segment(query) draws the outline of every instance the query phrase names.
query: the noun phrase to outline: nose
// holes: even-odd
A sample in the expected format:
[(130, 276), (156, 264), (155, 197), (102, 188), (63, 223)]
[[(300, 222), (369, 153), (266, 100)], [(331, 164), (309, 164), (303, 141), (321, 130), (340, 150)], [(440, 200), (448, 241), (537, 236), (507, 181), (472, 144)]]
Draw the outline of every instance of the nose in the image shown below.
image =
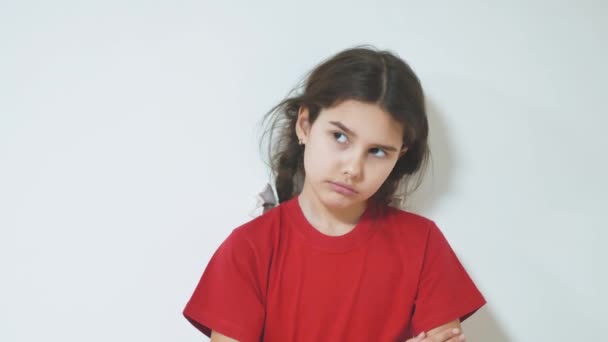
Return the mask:
[(351, 179), (352, 181), (359, 180), (362, 176), (363, 170), (364, 156), (359, 153), (354, 153), (345, 161), (343, 171), (344, 175)]

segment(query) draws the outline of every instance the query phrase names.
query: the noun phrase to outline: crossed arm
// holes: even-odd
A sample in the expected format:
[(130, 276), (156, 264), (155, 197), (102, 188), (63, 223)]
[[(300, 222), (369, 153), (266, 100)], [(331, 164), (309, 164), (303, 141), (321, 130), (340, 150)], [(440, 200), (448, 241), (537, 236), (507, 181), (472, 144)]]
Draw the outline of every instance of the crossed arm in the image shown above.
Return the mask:
[(233, 339), (222, 334), (214, 330), (213, 330), (211, 334), (211, 337), (210, 342), (238, 342), (237, 340)]
[(432, 329), (427, 332), (423, 332), (417, 336), (407, 340), (406, 342), (461, 342), (465, 341), (465, 337), (462, 329), (461, 324), (459, 319), (447, 323)]
[[(464, 335), (462, 332), (462, 328), (459, 320), (455, 320), (432, 329), (406, 341), (407, 342), (460, 342), (465, 341)], [(239, 342), (216, 331), (212, 331), (210, 342)]]

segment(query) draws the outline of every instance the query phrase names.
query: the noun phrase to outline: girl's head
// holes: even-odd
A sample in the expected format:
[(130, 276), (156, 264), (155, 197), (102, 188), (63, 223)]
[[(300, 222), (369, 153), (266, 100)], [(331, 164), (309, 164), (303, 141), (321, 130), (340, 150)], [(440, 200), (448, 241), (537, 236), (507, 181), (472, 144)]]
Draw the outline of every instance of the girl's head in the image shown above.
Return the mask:
[[(305, 186), (329, 207), (345, 207), (370, 201), (377, 205), (389, 204), (406, 193), (398, 193), (398, 188), (405, 192), (413, 175), (420, 175), (427, 163), (429, 152), (427, 141), (428, 125), (425, 109), (423, 92), (418, 78), (405, 62), (390, 52), (363, 47), (357, 47), (340, 52), (322, 63), (309, 73), (303, 85), (296, 94), (285, 99), (271, 110), (265, 118), (270, 123), (268, 140), (271, 166), (280, 203), (300, 193)], [(419, 176), (413, 188), (419, 185)], [(350, 188), (355, 191), (347, 191), (343, 186)]]

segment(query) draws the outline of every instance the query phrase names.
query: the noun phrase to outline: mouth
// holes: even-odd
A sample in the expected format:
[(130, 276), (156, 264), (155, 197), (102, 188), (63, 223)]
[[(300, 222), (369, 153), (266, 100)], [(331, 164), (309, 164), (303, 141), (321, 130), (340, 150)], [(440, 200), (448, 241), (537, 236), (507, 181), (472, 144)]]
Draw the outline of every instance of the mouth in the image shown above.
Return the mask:
[(354, 195), (358, 193), (356, 190), (349, 186), (343, 183), (337, 182), (333, 182), (329, 181), (328, 183), (329, 183), (332, 189), (333, 190), (344, 195), (350, 196)]

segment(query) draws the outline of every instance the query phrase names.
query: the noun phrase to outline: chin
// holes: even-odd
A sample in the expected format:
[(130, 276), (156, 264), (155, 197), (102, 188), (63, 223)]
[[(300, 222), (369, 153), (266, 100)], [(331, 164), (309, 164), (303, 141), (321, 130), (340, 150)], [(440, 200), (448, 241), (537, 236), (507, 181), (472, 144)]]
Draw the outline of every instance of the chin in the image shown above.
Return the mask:
[(345, 196), (341, 194), (330, 191), (330, 192), (325, 195), (322, 200), (326, 207), (334, 208), (339, 209), (344, 209), (358, 204), (362, 201), (359, 195), (351, 196)]

